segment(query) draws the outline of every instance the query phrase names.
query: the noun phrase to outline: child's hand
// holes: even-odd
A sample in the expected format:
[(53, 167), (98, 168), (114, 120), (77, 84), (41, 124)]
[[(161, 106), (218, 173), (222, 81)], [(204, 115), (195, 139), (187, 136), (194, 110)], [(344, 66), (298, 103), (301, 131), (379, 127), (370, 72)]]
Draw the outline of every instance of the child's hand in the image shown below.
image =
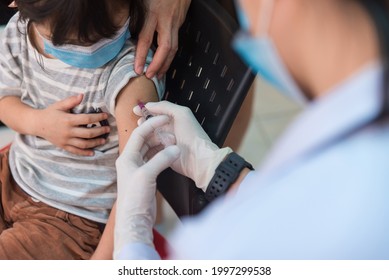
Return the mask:
[(39, 130), (38, 136), (39, 136), (49, 141), (53, 144), (71, 153), (82, 156), (94, 156), (93, 148), (105, 144), (106, 140), (102, 137), (96, 138), (110, 132), (109, 126), (106, 126), (87, 128), (86, 125), (96, 123), (108, 119), (108, 113), (82, 114), (73, 114), (69, 111), (81, 103), (83, 95), (78, 96), (73, 96), (58, 102), (40, 111), (41, 116), (39, 118), (40, 123), (38, 124)]

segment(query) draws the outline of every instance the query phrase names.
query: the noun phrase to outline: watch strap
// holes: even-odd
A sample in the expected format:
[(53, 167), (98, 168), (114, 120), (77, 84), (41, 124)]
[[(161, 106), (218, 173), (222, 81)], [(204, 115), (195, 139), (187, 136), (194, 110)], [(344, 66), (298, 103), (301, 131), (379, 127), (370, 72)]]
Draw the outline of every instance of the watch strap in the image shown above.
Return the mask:
[(254, 170), (251, 164), (246, 161), (240, 156), (234, 152), (228, 154), (226, 158), (221, 162), (215, 171), (215, 173), (208, 186), (206, 191), (205, 196), (208, 201), (211, 201), (218, 197), (226, 192), (237, 179), (244, 168), (249, 168), (250, 170)]

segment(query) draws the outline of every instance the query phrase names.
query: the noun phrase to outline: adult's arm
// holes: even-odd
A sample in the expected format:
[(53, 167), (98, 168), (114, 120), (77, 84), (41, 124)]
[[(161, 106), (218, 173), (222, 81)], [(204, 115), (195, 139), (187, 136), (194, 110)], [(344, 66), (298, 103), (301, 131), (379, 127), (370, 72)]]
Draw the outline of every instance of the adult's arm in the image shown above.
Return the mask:
[(150, 78), (156, 76), (160, 78), (166, 73), (178, 49), (178, 32), (185, 19), (191, 0), (166, 0), (162, 1), (158, 0), (147, 0), (148, 10), (148, 15), (144, 26), (139, 36), (137, 47), (135, 66), (136, 71), (138, 74), (142, 74), (148, 51), (153, 41), (154, 33), (157, 32), (158, 36), (157, 38), (158, 44), (155, 55), (145, 75)]

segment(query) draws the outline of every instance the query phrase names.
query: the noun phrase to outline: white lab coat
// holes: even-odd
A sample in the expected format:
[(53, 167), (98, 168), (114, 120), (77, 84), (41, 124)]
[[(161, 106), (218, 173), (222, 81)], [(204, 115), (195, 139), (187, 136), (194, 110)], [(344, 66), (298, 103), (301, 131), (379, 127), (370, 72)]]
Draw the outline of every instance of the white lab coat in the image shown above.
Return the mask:
[[(382, 108), (382, 68), (376, 64), (365, 68), (334, 89), (328, 94), (311, 104), (290, 127), (276, 146), (263, 166), (246, 177), (236, 195), (215, 202), (198, 217), (184, 221), (183, 226), (176, 231), (172, 239), (172, 258), (189, 259), (389, 259), (389, 124), (381, 125), (370, 125)], [(146, 257), (148, 249), (131, 249), (131, 243), (126, 250), (130, 258)]]

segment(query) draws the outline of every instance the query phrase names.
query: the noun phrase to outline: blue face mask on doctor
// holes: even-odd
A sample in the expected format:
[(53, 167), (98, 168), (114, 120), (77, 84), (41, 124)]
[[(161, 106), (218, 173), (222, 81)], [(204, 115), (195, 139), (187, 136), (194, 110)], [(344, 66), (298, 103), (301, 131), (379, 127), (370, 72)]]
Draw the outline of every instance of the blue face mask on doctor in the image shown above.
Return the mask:
[(273, 0), (262, 0), (261, 15), (258, 24), (258, 30), (262, 33), (259, 35), (254, 37), (248, 33), (250, 28), (248, 18), (242, 9), (238, 0), (235, 0), (236, 4), (238, 16), (242, 30), (235, 37), (233, 43), (233, 48), (250, 67), (264, 79), (284, 94), (302, 105), (307, 104), (307, 99), (295, 82), (285, 66), (272, 40), (268, 34), (270, 24), (273, 10)]
[(129, 18), (125, 24), (121, 27), (113, 38), (105, 38), (90, 46), (83, 46), (68, 44), (58, 46), (54, 46), (51, 41), (45, 38), (38, 33), (42, 39), (44, 44), (44, 51), (67, 64), (79, 68), (89, 68), (93, 69), (101, 67), (117, 56), (123, 47), (127, 39), (130, 38), (129, 25)]

